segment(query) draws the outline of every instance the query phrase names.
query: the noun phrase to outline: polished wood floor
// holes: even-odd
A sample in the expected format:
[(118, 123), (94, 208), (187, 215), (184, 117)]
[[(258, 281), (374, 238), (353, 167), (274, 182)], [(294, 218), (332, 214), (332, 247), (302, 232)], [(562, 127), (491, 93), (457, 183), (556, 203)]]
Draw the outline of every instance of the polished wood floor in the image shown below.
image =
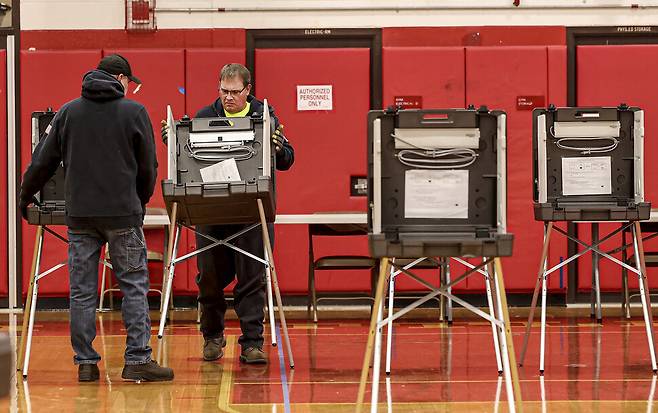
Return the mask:
[[(100, 383), (78, 384), (68, 336), (68, 313), (38, 313), (28, 379), (14, 377), (11, 397), (0, 401), (0, 412), (264, 412), (353, 412), (367, 331), (366, 314), (355, 320), (332, 319), (315, 325), (304, 320), (290, 320), (289, 327), (296, 365), (292, 371), (282, 359), (284, 347), (267, 347), (270, 363), (266, 366), (244, 366), (239, 363), (238, 324), (230, 320), (225, 358), (215, 362), (202, 362), (201, 357), (201, 340), (193, 311), (175, 313), (164, 340), (158, 343), (155, 328), (152, 342), (155, 356), (176, 371), (173, 383), (128, 383), (120, 379), (125, 336), (119, 313), (104, 313), (98, 317), (98, 336), (94, 344), (102, 356)], [(559, 310), (549, 317), (546, 374), (543, 378), (538, 375), (539, 328), (534, 329), (525, 365), (520, 371), (524, 412), (653, 412), (657, 378), (652, 374), (644, 325), (639, 315), (628, 321), (613, 314), (606, 317), (602, 326), (592, 322), (589, 317)], [(459, 315), (450, 327), (427, 318), (402, 320), (395, 328), (391, 377), (381, 376), (379, 412), (507, 412), (505, 384), (497, 375), (490, 326), (481, 320)], [(0, 315), (0, 330), (10, 332), (15, 341), (21, 316)], [(512, 315), (517, 355), (520, 351), (524, 325), (522, 313)]]

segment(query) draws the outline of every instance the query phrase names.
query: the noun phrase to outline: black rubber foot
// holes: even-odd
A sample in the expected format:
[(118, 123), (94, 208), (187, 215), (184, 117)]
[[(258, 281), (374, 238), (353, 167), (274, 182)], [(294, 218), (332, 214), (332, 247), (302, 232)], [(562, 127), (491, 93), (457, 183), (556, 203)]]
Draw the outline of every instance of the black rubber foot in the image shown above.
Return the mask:
[(453, 321), (450, 320), (447, 322), (448, 326), (452, 326), (453, 325)]
[(158, 339), (162, 339), (163, 336), (162, 335), (158, 335)]
[(502, 376), (503, 375), (503, 371), (501, 370), (498, 371), (498, 376)]
[(603, 320), (601, 319), (597, 319), (597, 323), (602, 325), (603, 324)]
[(658, 370), (655, 370), (654, 368), (653, 373), (654, 375), (658, 374)]
[(539, 373), (540, 371), (540, 376), (544, 376), (544, 370), (540, 370)]
[(386, 376), (390, 376), (391, 373), (390, 372), (386, 372)]
[(24, 375), (22, 376), (25, 381), (27, 379), (27, 375)]
[(277, 343), (272, 343), (273, 348), (274, 347), (277, 347)]
[(290, 365), (290, 369), (294, 369), (296, 367), (294, 365)]

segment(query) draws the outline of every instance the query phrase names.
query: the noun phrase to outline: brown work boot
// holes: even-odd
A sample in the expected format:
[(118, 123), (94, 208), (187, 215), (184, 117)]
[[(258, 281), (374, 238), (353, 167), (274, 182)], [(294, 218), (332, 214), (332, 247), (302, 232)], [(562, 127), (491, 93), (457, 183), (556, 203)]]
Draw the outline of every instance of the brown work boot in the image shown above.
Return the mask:
[(203, 359), (206, 361), (211, 361), (216, 360), (223, 357), (224, 353), (223, 349), (226, 345), (226, 341), (223, 336), (217, 338), (207, 339), (204, 340), (203, 353)]
[(122, 373), (122, 379), (130, 381), (171, 381), (174, 377), (174, 373), (171, 368), (159, 366), (157, 362), (153, 360), (145, 364), (125, 364)]
[(240, 361), (246, 364), (267, 364), (267, 360), (266, 355), (261, 348), (255, 347), (248, 347), (250, 348), (243, 349), (240, 356)]

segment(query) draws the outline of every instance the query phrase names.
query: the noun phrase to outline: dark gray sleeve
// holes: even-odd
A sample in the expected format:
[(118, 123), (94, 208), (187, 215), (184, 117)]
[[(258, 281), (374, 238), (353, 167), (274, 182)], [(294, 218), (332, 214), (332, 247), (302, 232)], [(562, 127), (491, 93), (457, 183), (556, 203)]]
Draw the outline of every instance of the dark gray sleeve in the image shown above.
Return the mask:
[(142, 107), (135, 120), (135, 136), (134, 143), (135, 155), (137, 163), (137, 178), (136, 186), (138, 195), (143, 206), (146, 205), (153, 194), (157, 177), (157, 169), (158, 165), (152, 126), (150, 119), (146, 110)]

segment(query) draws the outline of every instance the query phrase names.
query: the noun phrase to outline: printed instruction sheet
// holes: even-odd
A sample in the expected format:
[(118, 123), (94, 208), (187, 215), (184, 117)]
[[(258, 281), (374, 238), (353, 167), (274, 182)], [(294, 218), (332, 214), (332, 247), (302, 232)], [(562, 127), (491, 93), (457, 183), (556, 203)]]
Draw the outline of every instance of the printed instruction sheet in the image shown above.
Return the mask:
[(469, 170), (407, 170), (405, 174), (405, 218), (445, 218), (468, 219), (468, 214)]
[(570, 157), (568, 158), (562, 158), (562, 179), (563, 195), (592, 195), (611, 194), (611, 157)]
[(203, 182), (224, 182), (241, 181), (239, 171), (236, 162), (234, 158), (231, 158), (201, 169), (200, 172)]

